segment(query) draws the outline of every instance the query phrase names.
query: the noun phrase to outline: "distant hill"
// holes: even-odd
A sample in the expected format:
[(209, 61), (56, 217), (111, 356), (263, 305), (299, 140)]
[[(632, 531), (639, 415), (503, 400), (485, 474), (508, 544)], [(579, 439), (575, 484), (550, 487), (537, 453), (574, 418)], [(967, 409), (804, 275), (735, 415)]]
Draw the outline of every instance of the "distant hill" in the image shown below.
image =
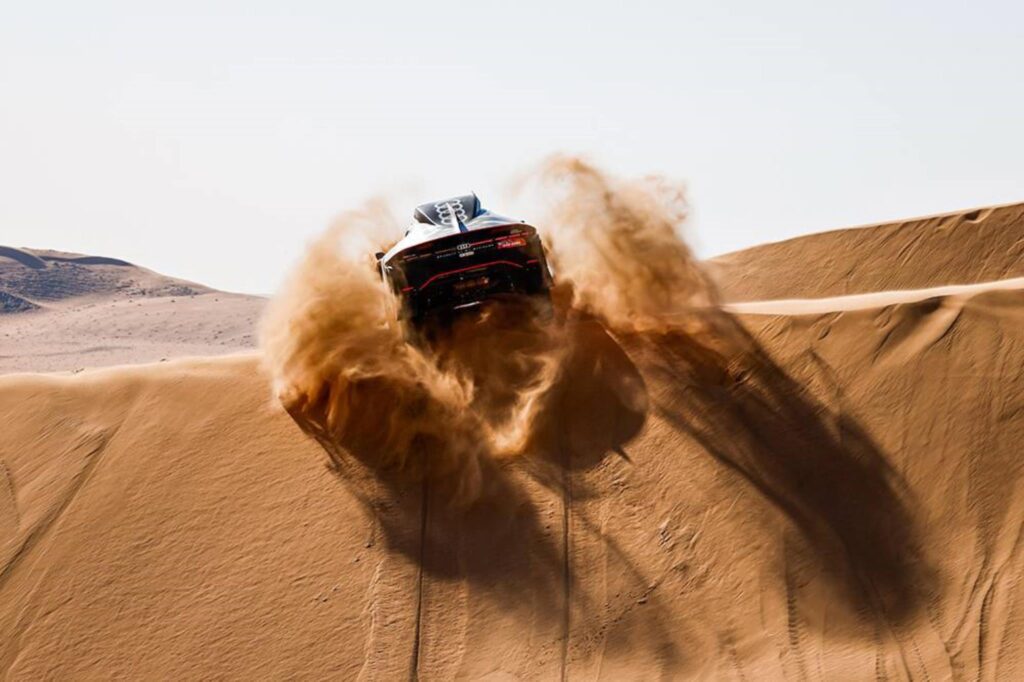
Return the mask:
[(88, 367), (155, 361), (183, 355), (216, 355), (255, 347), (255, 327), (265, 301), (259, 297), (222, 292), (199, 284), (157, 273), (120, 259), (99, 256), (0, 246), (0, 372), (72, 371)]
[(19, 307), (3, 306), (3, 312), (17, 312), (82, 297), (125, 298), (175, 296), (188, 296), (212, 292), (210, 288), (190, 282), (162, 275), (119, 259), (66, 253), (56, 251), (23, 249), (0, 246), (0, 294), (11, 300), (16, 299), (32, 305)]

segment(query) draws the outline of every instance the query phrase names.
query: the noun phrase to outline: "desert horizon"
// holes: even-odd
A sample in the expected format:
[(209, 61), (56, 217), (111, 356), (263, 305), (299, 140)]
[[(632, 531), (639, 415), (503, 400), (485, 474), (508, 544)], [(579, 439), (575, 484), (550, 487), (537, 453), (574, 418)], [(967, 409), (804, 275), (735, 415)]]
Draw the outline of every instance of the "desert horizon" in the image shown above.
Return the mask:
[[(161, 274), (108, 255), (85, 255), (50, 249), (0, 246), (0, 313), (4, 316), (4, 338), (15, 352), (0, 355), (0, 374), (18, 371), (81, 371), (89, 367), (159, 361), (175, 357), (232, 353), (257, 348), (257, 322), (270, 295), (220, 291), (204, 285)], [(888, 300), (881, 293), (891, 290), (892, 304), (913, 296), (912, 291), (935, 289), (937, 295), (946, 295), (944, 288), (1008, 280), (1024, 275), (1023, 256), (1016, 229), (1024, 214), (1024, 203), (991, 206), (823, 231), (766, 243), (702, 260), (725, 305), (750, 310), (783, 310), (785, 301), (810, 310), (828, 310), (828, 300), (819, 305), (801, 300), (872, 294), (879, 306)], [(983, 240), (981, 259), (974, 251), (949, 249), (949, 239)], [(893, 257), (916, 249), (917, 267), (900, 268)], [(895, 253), (870, 253), (873, 243), (896, 240)], [(848, 249), (847, 267), (840, 271), (831, 252)], [(7, 313), (36, 311), (39, 315), (11, 317)], [(47, 270), (47, 265), (68, 268), (69, 272)], [(19, 355), (23, 338), (28, 349)], [(812, 258), (802, 259), (809, 248)]]

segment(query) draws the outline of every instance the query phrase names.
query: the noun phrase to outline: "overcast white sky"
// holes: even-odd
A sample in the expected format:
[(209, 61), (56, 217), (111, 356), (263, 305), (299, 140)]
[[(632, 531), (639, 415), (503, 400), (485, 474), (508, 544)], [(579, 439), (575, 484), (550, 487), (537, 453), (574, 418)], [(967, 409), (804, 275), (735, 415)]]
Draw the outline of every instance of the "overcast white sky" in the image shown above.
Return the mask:
[(1024, 201), (1024, 6), (1021, 2), (725, 0), (693, 2), (262, 2), (54, 2), (35, 0), (0, 7), (0, 244), (59, 249), (121, 257), (160, 271), (231, 290), (270, 293), (307, 240), (341, 210), (371, 195), (392, 191), (417, 202), (475, 189), (489, 207), (501, 211), (501, 190), (508, 177), (552, 151), (582, 152), (618, 175), (663, 173), (689, 182), (695, 213), (691, 234), (699, 253), (709, 255), (807, 232), (1000, 202)]

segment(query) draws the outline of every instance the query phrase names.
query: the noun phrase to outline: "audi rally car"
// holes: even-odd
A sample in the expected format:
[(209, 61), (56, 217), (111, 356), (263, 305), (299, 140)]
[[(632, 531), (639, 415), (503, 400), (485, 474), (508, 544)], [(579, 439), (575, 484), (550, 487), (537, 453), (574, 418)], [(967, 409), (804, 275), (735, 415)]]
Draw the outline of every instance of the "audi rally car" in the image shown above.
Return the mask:
[(430, 313), (473, 306), (502, 295), (548, 296), (552, 280), (541, 241), (533, 226), (483, 209), (475, 193), (421, 205), (415, 209), (412, 224), (402, 239), (386, 253), (377, 253), (381, 274), (401, 302), (400, 317), (417, 325)]

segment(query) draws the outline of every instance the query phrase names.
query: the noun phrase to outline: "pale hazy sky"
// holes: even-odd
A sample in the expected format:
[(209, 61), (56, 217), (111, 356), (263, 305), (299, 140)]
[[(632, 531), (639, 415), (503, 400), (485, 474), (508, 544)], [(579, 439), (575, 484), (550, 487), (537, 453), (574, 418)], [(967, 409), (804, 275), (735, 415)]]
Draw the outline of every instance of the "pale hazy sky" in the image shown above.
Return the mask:
[(695, 213), (690, 235), (699, 253), (709, 255), (807, 232), (1000, 202), (1024, 201), (1024, 7), (1019, 1), (880, 1), (522, 2), (136, 2), (33, 0), (0, 6), (0, 244), (69, 250), (125, 258), (160, 271), (235, 291), (272, 292), (307, 240), (340, 211), (382, 191), (421, 201), (475, 189), (489, 207), (499, 211), (506, 179), (552, 151), (581, 152), (618, 175), (662, 173), (687, 181)]

